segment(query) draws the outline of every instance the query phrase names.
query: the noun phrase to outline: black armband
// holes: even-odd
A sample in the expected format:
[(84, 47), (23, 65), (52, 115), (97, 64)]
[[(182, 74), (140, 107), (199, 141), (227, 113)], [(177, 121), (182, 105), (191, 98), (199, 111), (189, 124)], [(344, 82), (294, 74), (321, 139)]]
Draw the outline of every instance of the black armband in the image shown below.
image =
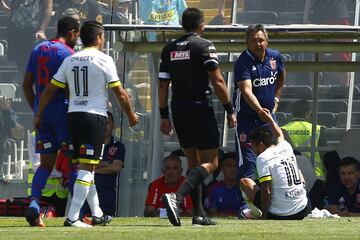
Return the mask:
[(159, 107), (160, 115), (161, 119), (168, 119), (169, 117), (169, 108), (167, 107), (162, 107), (164, 108)]
[(230, 102), (228, 103), (223, 105), (224, 108), (228, 115), (229, 113), (229, 115), (233, 114), (234, 111), (233, 110), (231, 103)]

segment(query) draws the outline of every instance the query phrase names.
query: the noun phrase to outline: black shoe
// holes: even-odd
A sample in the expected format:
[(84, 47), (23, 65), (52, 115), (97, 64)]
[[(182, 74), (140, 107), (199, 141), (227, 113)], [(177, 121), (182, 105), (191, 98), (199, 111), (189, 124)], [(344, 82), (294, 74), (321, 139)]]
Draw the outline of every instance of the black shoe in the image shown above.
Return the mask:
[(161, 200), (165, 206), (167, 213), (168, 218), (172, 225), (177, 226), (181, 226), (181, 224), (179, 212), (180, 205), (178, 200), (176, 198), (176, 194), (174, 193), (165, 193), (161, 198)]
[(45, 226), (36, 208), (31, 207), (30, 209), (29, 207), (25, 214), (25, 217), (30, 226), (34, 226), (45, 227)]
[(200, 225), (202, 226), (215, 225), (217, 224), (216, 221), (215, 221), (208, 217), (194, 216), (192, 219), (192, 225)]
[(92, 219), (92, 225), (100, 225), (104, 226), (112, 221), (112, 217), (109, 215), (104, 215), (101, 217), (97, 217), (93, 216)]

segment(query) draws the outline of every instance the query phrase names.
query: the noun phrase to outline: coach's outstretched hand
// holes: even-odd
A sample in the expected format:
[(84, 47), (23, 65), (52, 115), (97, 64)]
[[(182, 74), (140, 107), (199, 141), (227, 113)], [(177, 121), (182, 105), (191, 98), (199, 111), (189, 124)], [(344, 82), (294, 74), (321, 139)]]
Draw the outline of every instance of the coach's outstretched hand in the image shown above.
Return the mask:
[(129, 116), (128, 117), (130, 127), (132, 127), (136, 125), (139, 121), (139, 116), (135, 113), (133, 113)]
[(231, 128), (232, 128), (236, 127), (237, 123), (237, 119), (235, 114), (233, 113), (231, 114), (227, 114), (228, 127)]

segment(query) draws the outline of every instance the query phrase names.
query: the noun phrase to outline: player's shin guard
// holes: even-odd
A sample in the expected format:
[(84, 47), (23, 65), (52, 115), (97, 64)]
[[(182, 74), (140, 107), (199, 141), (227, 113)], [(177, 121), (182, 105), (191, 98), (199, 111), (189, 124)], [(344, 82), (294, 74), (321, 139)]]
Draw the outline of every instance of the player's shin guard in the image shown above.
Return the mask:
[(79, 214), (80, 210), (84, 203), (85, 199), (86, 199), (89, 192), (89, 189), (94, 179), (93, 180), (93, 175), (91, 172), (84, 170), (79, 170), (77, 179), (76, 180), (74, 185), (74, 189), (70, 207), (68, 215), (68, 219), (72, 221), (75, 221), (79, 219)]

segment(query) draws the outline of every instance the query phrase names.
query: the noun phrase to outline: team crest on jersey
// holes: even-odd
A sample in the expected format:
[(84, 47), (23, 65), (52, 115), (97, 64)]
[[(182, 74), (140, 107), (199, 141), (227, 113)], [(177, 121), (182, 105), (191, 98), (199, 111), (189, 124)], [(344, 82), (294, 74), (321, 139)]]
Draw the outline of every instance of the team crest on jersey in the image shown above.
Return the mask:
[(180, 46), (184, 46), (188, 44), (190, 42), (188, 41), (180, 41), (182, 42), (178, 42), (176, 45)]
[(243, 131), (239, 136), (239, 141), (243, 143), (244, 142), (246, 142), (247, 136)]
[(109, 151), (108, 151), (110, 155), (115, 155), (115, 154), (117, 151), (117, 147), (115, 146), (111, 146), (110, 148), (109, 146)]
[(185, 60), (189, 60), (190, 58), (190, 50), (186, 50), (188, 51), (174, 51), (170, 52), (170, 60), (172, 61)]
[(272, 59), (269, 61), (270, 63), (271, 68), (275, 70), (277, 65), (276, 60), (274, 59)]

